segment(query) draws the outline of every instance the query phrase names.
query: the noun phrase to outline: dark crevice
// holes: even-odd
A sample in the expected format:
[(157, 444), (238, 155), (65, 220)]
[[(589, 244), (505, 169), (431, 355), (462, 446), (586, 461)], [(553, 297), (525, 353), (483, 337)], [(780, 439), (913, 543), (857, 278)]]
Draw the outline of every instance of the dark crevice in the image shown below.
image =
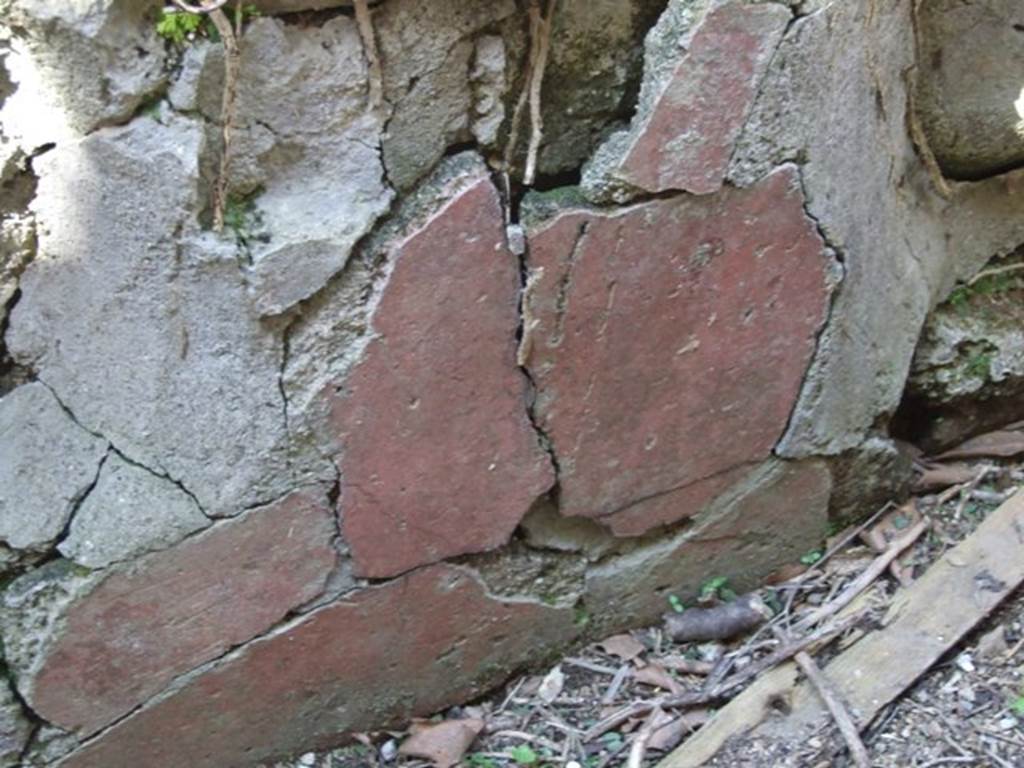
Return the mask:
[(184, 485), (182, 481), (169, 475), (165, 470), (155, 469), (128, 455), (107, 437), (101, 433), (91, 429), (81, 422), (70, 408), (62, 399), (53, 387), (44, 380), (37, 377), (38, 382), (46, 386), (68, 418), (80, 428), (93, 436), (106, 442), (109, 446), (110, 450), (126, 463), (143, 470), (156, 477), (170, 482), (176, 486), (184, 493), (190, 497), (202, 514), (211, 519), (215, 519), (210, 516), (195, 494)]
[(102, 470), (113, 449), (108, 445), (108, 450), (98, 462), (94, 476), (88, 486), (72, 500), (72, 507), (61, 531), (55, 539), (53, 546), (55, 550), (66, 540), (70, 533), (72, 525), (81, 507), (87, 498), (95, 488), (98, 483)]
[(843, 250), (831, 242), (821, 222), (810, 209), (803, 166), (795, 163), (800, 187), (801, 205), (805, 215), (813, 225), (824, 247), (824, 252), (827, 257), (834, 259), (839, 271), (839, 280), (830, 292), (828, 306), (823, 320), (815, 335), (812, 353), (802, 378), (799, 391), (784, 428), (772, 451), (775, 456), (786, 458), (779, 451), (779, 446), (790, 437), (801, 406), (806, 401), (805, 395), (814, 384), (811, 380), (812, 372), (819, 359), (824, 353), (824, 344), (825, 336), (834, 321), (838, 301), (845, 284), (845, 256)]

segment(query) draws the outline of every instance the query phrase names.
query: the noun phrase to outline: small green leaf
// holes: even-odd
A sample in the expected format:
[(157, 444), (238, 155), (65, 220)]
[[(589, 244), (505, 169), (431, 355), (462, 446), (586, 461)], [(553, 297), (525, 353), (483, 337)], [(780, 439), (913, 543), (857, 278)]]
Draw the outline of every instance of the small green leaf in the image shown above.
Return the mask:
[(728, 579), (723, 576), (719, 576), (710, 579), (702, 585), (700, 596), (701, 602), (709, 600), (719, 593), (722, 588), (726, 586)]
[(1010, 706), (1010, 708), (1015, 714), (1024, 716), (1024, 694), (1021, 694)]
[(517, 764), (526, 766), (535, 765), (538, 761), (538, 755), (527, 745), (518, 745), (510, 750), (509, 755)]
[(910, 523), (910, 519), (907, 517), (902, 515), (898, 515), (892, 518), (892, 523), (893, 527), (899, 530), (906, 528)]
[(672, 594), (668, 596), (668, 601), (673, 611), (677, 613), (681, 613), (685, 611), (685, 606), (678, 596)]
[(466, 762), (474, 768), (497, 768), (495, 761), (491, 758), (485, 755), (477, 753), (466, 756)]
[(812, 565), (818, 562), (823, 557), (823, 553), (819, 550), (814, 550), (800, 557), (800, 562), (805, 565)]

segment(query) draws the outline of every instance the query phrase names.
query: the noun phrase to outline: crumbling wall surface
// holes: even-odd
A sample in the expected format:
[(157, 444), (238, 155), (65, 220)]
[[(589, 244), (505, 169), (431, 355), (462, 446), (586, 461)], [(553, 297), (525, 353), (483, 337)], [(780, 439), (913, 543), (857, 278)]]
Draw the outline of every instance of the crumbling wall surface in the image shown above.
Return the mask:
[[(946, 141), (964, 88), (953, 29), (907, 0), (784, 3), (737, 0), (378, 0), (362, 25), (353, 4), (336, 0), (265, 0), (239, 18), (239, 73), (223, 232), (211, 226), (222, 141), (225, 48), (205, 26), (175, 42), (156, 34), (162, 4), (145, 0), (0, 0), (0, 571), (0, 628), (8, 677), (0, 687), (0, 766), (250, 766), (471, 698), (521, 666), (588, 636), (654, 619), (670, 594), (688, 595), (714, 575), (746, 587), (817, 545), (830, 522), (899, 487), (909, 464), (888, 433), (927, 314), (957, 283), (1023, 242), (1021, 150), (1006, 139), (1002, 90), (972, 94), (971, 109), (993, 110), (966, 152)], [(990, 363), (1017, 386), (1019, 341), (1011, 328)], [(980, 23), (1013, 3), (989, 0), (955, 8)], [(552, 7), (551, 24), (530, 15)]]

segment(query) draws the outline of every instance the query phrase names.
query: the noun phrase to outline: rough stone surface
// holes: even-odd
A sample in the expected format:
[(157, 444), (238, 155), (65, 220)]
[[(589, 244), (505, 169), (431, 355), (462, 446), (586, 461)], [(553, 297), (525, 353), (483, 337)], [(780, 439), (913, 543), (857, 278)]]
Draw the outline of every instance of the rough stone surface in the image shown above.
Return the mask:
[[(666, 0), (561, 0), (557, 4), (552, 30), (549, 57), (542, 90), (544, 137), (538, 158), (538, 168), (541, 174), (557, 174), (578, 168), (608, 134), (628, 119), (634, 106), (643, 67), (643, 38), (665, 6)], [(530, 125), (524, 119), (521, 149), (524, 153)]]
[[(389, 207), (393, 194), (386, 184), (379, 146), (386, 115), (367, 112), (367, 66), (355, 20), (341, 15), (312, 30), (271, 18), (258, 18), (249, 25), (240, 43), (242, 76), (238, 82), (237, 128), (232, 150), (231, 193), (250, 202), (251, 212), (240, 202), (230, 223), (245, 243), (254, 273), (254, 300), (260, 315), (280, 314), (321, 289), (346, 263), (354, 246)], [(182, 73), (171, 89), (171, 100), (186, 107), (197, 106), (211, 119), (219, 119), (223, 63), (221, 48), (207, 45), (186, 55)]]
[(408, 190), (440, 160), (448, 146), (470, 140), (470, 119), (474, 104), (471, 86), (467, 78), (474, 56), (474, 36), (514, 15), (517, 7), (513, 0), (465, 0), (461, 2), (446, 0), (388, 0), (375, 11), (374, 23), (383, 65), (384, 96), (393, 110), (382, 144), (383, 158), (389, 180), (398, 190)]
[(142, 764), (150, 768), (217, 768), (255, 763), (336, 743), (338, 735), (425, 713), (471, 698), (545, 650), (576, 635), (572, 609), (490, 597), (467, 571), (448, 566), (433, 566), (326, 607), (238, 651), (224, 663), (185, 683), (176, 691), (115, 726), (61, 764), (61, 768), (125, 768)]
[(209, 524), (209, 520), (199, 509), (194, 500), (168, 480), (127, 462), (115, 454), (108, 457), (101, 469), (95, 486), (81, 504), (72, 520), (68, 535), (58, 548), (63, 555), (86, 567), (99, 568), (151, 551), (165, 548)]
[(534, 500), (554, 483), (552, 468), (529, 421), (526, 407), (527, 381), (515, 364), (515, 335), (519, 281), (517, 260), (505, 247), (502, 213), (496, 191), (485, 174), (476, 174), (450, 189), (450, 200), (421, 225), (391, 245), (390, 274), (372, 318), (373, 338), (333, 406), (333, 419), (343, 449), (338, 461), (343, 481), (338, 513), (359, 575), (374, 577), (392, 576), (419, 565), (504, 544)]
[(682, 532), (645, 547), (594, 566), (587, 572), (585, 601), (598, 634), (650, 622), (667, 610), (667, 596), (673, 593), (685, 602), (694, 597), (709, 578), (724, 576), (738, 592), (757, 586), (774, 568), (797, 559), (819, 545), (828, 527), (828, 502), (831, 483), (827, 467), (822, 461), (782, 462), (773, 459), (751, 470), (747, 476)]
[(833, 487), (829, 507), (830, 517), (838, 525), (862, 519), (876, 512), (883, 506), (891, 501), (905, 498), (909, 495), (913, 472), (913, 456), (906, 446), (884, 437), (871, 436), (858, 446), (843, 452), (829, 462), (832, 473)]
[[(84, 736), (95, 732), (158, 693), (175, 678), (253, 638), (320, 593), (338, 558), (331, 542), (336, 530), (326, 506), (298, 491), (276, 503), (221, 524), (170, 549), (141, 557), (133, 566), (109, 570), (102, 579), (84, 577), (64, 568), (45, 574), (33, 573), (21, 579), (5, 594), (2, 627), (7, 658), (21, 692), (35, 712), (48, 721)], [(34, 599), (45, 589), (61, 591), (66, 597), (59, 601)]]
[(230, 515), (279, 496), (311, 477), (331, 478), (330, 466), (314, 458), (291, 461), (279, 380), (282, 353), (279, 335), (250, 310), (246, 283), (232, 242), (194, 231), (194, 211), (200, 206), (197, 159), (203, 142), (196, 122), (171, 116), (165, 124), (143, 117), (122, 128), (100, 130), (79, 141), (66, 143), (36, 159), (40, 189), (32, 205), (39, 226), (39, 255), (21, 276), (21, 298), (11, 314), (6, 341), (17, 362), (35, 370), (86, 428), (110, 440), (124, 456), (182, 484), (211, 516)]
[(906, 89), (900, 75), (913, 65), (914, 47), (909, 4), (834, 3), (793, 23), (780, 43), (734, 154), (728, 177), (733, 184), (748, 186), (786, 160), (799, 161), (807, 210), (843, 261), (845, 276), (789, 429), (778, 449), (785, 455), (837, 454), (857, 446), (882, 418), (892, 414), (898, 405), (918, 335), (930, 306), (951, 288), (957, 276), (969, 275), (995, 254), (1007, 252), (1024, 240), (1024, 217), (1019, 216), (1022, 179), (1008, 176), (980, 183), (955, 185), (948, 201), (937, 194), (908, 137)]
[(62, 532), (76, 505), (94, 483), (108, 447), (106, 442), (78, 427), (65, 413), (45, 385), (32, 383), (17, 388), (0, 399), (0, 538), (10, 548), (39, 550), (53, 543)]
[(24, 711), (14, 695), (9, 684), (5, 681), (0, 687), (0, 765), (4, 768), (18, 765), (23, 751), (32, 731), (32, 725), (29, 721)]
[(561, 513), (598, 518), (620, 535), (635, 535), (692, 515), (756, 463), (767, 457), (785, 428), (828, 307), (831, 261), (804, 210), (794, 167), (786, 167), (746, 192), (730, 190), (713, 199), (681, 197), (608, 213), (568, 207), (530, 230), (530, 281), (526, 301), (526, 332), (521, 353), (537, 386), (536, 420), (550, 439), (559, 467)]
[(771, 57), (791, 16), (787, 7), (772, 3), (751, 5), (736, 1), (709, 8), (708, 3), (683, 0), (671, 4), (647, 39), (643, 81), (637, 111), (628, 130), (615, 134), (602, 146), (584, 171), (584, 187), (594, 199), (628, 197), (631, 191), (659, 192), (683, 189), (697, 194), (712, 193), (721, 187), (735, 143)]
[(25, 148), (34, 148), (72, 132), (87, 133), (98, 126), (126, 120), (146, 98), (165, 83), (164, 43), (156, 33), (151, 4), (134, 0), (78, 0), (54, 3), (47, 0), (19, 0), (6, 11), (4, 21), (21, 32), (12, 38), (8, 67), (19, 88), (4, 106), (1, 118), (7, 134), (24, 140)]
[(1020, 96), (1023, 84), (1019, 73), (1024, 70), (1024, 48), (1021, 44), (1021, 31), (1024, 27), (1024, 7), (1016, 0), (981, 0), (967, 4), (956, 0), (932, 0), (921, 4), (919, 14), (920, 54), (915, 105), (933, 152), (946, 175), (956, 178), (971, 179), (995, 174), (1024, 163), (1024, 142), (1015, 127), (1024, 116), (1017, 114), (1013, 104)]
[(912, 436), (927, 450), (937, 450), (951, 445), (973, 434), (1024, 418), (1024, 302), (1024, 283), (1011, 273), (979, 283), (983, 290), (953, 294), (957, 298), (938, 307), (929, 317), (914, 357), (903, 406), (917, 431)]
[(506, 49), (504, 41), (499, 35), (485, 35), (477, 39), (475, 46), (473, 68), (470, 74), (470, 82), (473, 87), (474, 97), (471, 130), (477, 142), (484, 146), (495, 145), (505, 114), (503, 98), (507, 89), (506, 75), (507, 63)]

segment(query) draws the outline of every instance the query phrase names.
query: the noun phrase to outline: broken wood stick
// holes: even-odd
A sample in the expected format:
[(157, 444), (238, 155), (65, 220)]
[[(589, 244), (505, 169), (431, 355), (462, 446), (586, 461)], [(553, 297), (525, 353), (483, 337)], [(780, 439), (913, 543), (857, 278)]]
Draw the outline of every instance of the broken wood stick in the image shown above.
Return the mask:
[(794, 631), (803, 632), (823, 620), (839, 612), (878, 578), (901, 553), (915, 542), (929, 527), (928, 520), (921, 520), (913, 526), (901, 537), (892, 541), (886, 551), (880, 555), (834, 598), (817, 609), (796, 623)]
[(651, 710), (650, 714), (632, 744), (628, 758), (626, 768), (641, 768), (648, 744), (654, 732), (662, 713), (661, 708), (656, 706)]
[(871, 768), (871, 761), (857, 728), (839, 695), (813, 659), (806, 651), (795, 654), (794, 660), (814, 687), (831, 714), (849, 750), (857, 768)]
[(716, 685), (698, 690), (664, 696), (646, 701), (636, 702), (621, 709), (598, 722), (581, 736), (584, 743), (599, 737), (606, 732), (633, 717), (647, 715), (655, 706), (663, 709), (696, 707), (722, 699), (729, 693), (771, 668), (791, 658), (797, 653), (830, 640), (847, 629), (861, 618), (859, 613), (821, 628), (809, 635), (789, 641), (771, 653), (753, 662)]
[[(832, 685), (840, 692), (857, 727), (864, 728), (888, 704), (896, 699), (1024, 581), (1024, 494), (1018, 494), (993, 511), (973, 534), (945, 554), (908, 588), (898, 591), (880, 630), (867, 634), (829, 663), (825, 670)], [(658, 768), (696, 768), (710, 760), (725, 743), (749, 733), (751, 739), (768, 738), (802, 744), (808, 731), (818, 728), (826, 716), (821, 699), (808, 683), (797, 683), (795, 663), (777, 666), (718, 711), (710, 722), (660, 763)], [(785, 701), (790, 712), (785, 718), (767, 718), (775, 701)]]
[(722, 640), (731, 638), (749, 631), (762, 624), (771, 617), (771, 611), (757, 594), (750, 593), (731, 602), (725, 603), (709, 608), (688, 608), (684, 612), (667, 614), (664, 619), (665, 629), (668, 635), (677, 642)]

